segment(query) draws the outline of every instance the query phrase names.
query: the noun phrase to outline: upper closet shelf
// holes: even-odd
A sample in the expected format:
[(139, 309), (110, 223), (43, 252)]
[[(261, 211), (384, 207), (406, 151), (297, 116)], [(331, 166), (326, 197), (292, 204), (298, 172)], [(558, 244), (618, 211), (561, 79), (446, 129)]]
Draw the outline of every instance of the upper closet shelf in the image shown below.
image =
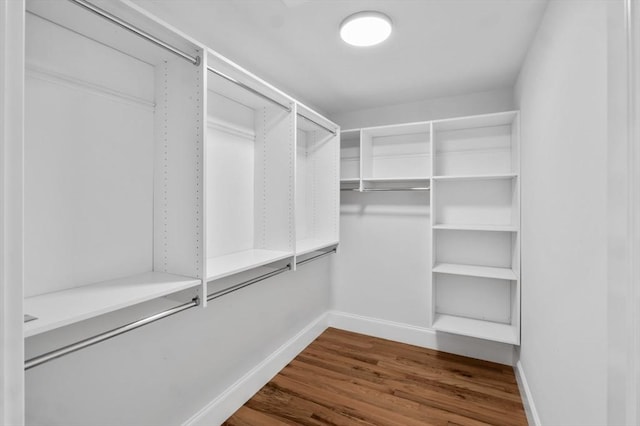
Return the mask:
[(431, 178), (427, 176), (423, 176), (421, 177), (393, 177), (385, 178), (387, 177), (381, 178), (364, 178), (362, 182), (381, 183), (392, 183), (415, 182), (428, 182)]
[(504, 174), (498, 174), (476, 175), (461, 175), (439, 176), (433, 176), (432, 179), (439, 181), (464, 181), (487, 180), (492, 180), (513, 179), (518, 177), (518, 173), (508, 173)]
[(210, 281), (222, 278), (272, 263), (289, 257), (293, 257), (293, 253), (282, 251), (258, 249), (251, 249), (207, 259), (207, 281)]
[(517, 278), (516, 273), (510, 268), (503, 268), (483, 266), (446, 263), (438, 263), (432, 268), (433, 272), (440, 273), (458, 275), (469, 276), (507, 280), (516, 280)]
[(200, 280), (159, 272), (147, 272), (145, 273), (64, 290), (25, 298), (24, 303), (24, 313), (37, 318), (24, 324), (24, 336), (28, 337), (130, 306), (174, 293), (183, 290), (200, 285)]
[(433, 225), (433, 229), (438, 230), (454, 230), (477, 231), (483, 231), (506, 232), (518, 232), (518, 228), (516, 226), (506, 225), (463, 225), (436, 224), (438, 225)]
[(483, 128), (488, 127), (494, 127), (498, 126), (511, 125), (518, 115), (518, 111), (508, 111), (496, 113), (483, 114), (472, 116), (458, 117), (445, 119), (435, 120), (432, 123), (435, 131), (452, 131)]

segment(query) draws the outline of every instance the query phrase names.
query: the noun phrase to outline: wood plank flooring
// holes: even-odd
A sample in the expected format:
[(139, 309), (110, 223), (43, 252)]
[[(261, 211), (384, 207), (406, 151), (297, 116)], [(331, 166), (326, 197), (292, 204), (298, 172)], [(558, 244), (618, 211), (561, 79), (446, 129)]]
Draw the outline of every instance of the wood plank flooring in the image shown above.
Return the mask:
[(477, 425), (528, 425), (513, 370), (510, 366), (506, 366), (329, 328), (311, 344), (231, 417), (223, 424), (227, 426), (317, 425), (379, 425), (383, 426), (444, 425), (456, 426)]

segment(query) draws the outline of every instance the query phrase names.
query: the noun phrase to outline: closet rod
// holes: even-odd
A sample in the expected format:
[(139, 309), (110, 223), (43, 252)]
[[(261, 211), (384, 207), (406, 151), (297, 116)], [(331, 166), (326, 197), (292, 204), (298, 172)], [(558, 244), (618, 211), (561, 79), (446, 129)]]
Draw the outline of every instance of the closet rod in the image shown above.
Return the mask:
[(290, 113), (292, 108), (276, 100), (241, 82), (232, 77), (225, 74), (209, 66), (206, 68), (211, 72), (217, 75), (234, 84), (235, 84), (248, 91), (280, 107)]
[(274, 276), (289, 270), (291, 269), (291, 264), (287, 264), (286, 266), (264, 274), (249, 280), (240, 283), (228, 288), (212, 293), (207, 296), (207, 302), (212, 300), (241, 289)]
[(177, 48), (170, 45), (142, 30), (137, 28), (114, 15), (84, 0), (68, 0), (101, 17), (106, 19), (119, 26), (147, 40), (160, 47), (165, 49), (178, 56), (191, 62), (196, 66), (200, 64), (200, 57), (191, 55), (182, 51)]
[(151, 323), (199, 305), (199, 299), (196, 297), (189, 302), (161, 312), (102, 333), (35, 357), (25, 361), (24, 369), (28, 370), (58, 358), (85, 348), (138, 328)]
[(430, 191), (431, 187), (411, 187), (409, 188), (375, 188), (363, 189), (361, 190), (357, 188), (341, 188), (340, 191), (345, 191), (368, 192), (374, 192), (397, 191)]
[(330, 254), (336, 253), (338, 249), (334, 248), (331, 250), (320, 254), (301, 261), (297, 262), (296, 263), (297, 266), (302, 265), (306, 263), (311, 262), (315, 260)]
[(297, 113), (297, 115), (310, 122), (321, 128), (334, 135), (335, 136), (336, 135), (336, 131), (325, 126), (312, 119), (307, 117), (304, 115), (300, 113)]
[(371, 188), (361, 190), (364, 192), (374, 192), (395, 191), (428, 191), (432, 188), (428, 187), (411, 187), (407, 188)]

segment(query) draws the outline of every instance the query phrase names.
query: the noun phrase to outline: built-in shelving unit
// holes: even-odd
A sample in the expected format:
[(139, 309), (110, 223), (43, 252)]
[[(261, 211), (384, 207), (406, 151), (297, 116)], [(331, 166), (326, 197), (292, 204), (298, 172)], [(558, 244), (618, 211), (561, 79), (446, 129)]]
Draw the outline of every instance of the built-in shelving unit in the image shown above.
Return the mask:
[(34, 1), (27, 2), (25, 29), (26, 41), (24, 176), (24, 313), (37, 318), (24, 323), (24, 336), (31, 336), (129, 306), (191, 288), (193, 295), (201, 298), (206, 291), (203, 281), (204, 259), (200, 248), (203, 211), (202, 174), (204, 65), (203, 48), (118, 2), (104, 3), (108, 13), (122, 17), (143, 31), (186, 53), (182, 57), (151, 43), (72, 2)]
[(337, 244), (339, 237), (339, 200), (337, 196), (339, 189), (338, 185), (340, 169), (339, 156), (340, 135), (337, 126), (305, 107), (297, 104), (296, 163), (295, 161), (296, 177), (295, 182), (296, 186), (295, 197), (296, 225), (295, 229), (296, 239), (295, 254), (301, 255), (314, 251), (318, 251)]
[(433, 168), (431, 208), (432, 236), (432, 326), (437, 330), (507, 343), (519, 344), (520, 316), (520, 275), (519, 271), (520, 209), (518, 112), (501, 113), (436, 121), (432, 123), (433, 147)]
[[(429, 315), (431, 324), (436, 330), (513, 344), (519, 344), (520, 290), (519, 255), (520, 229), (520, 206), (518, 112), (507, 112), (477, 116), (349, 130), (346, 134), (350, 148), (343, 148), (342, 170), (360, 170), (360, 179), (356, 179), (355, 171), (341, 181), (341, 189), (363, 191), (430, 191), (431, 223), (429, 231), (432, 243), (430, 266), (433, 275), (428, 285), (432, 303)], [(361, 149), (356, 156), (355, 149), (358, 145)]]
[(295, 267), (295, 255), (325, 250), (338, 244), (340, 148), (338, 126), (220, 55), (125, 2), (105, 2), (29, 0), (27, 4), (25, 27), (26, 47), (24, 182), (19, 190), (24, 192), (24, 277), (25, 337), (32, 336), (158, 298), (180, 294), (184, 309), (207, 304), (207, 283), (216, 280), (217, 287), (229, 283), (221, 278), (282, 262), (278, 273)]

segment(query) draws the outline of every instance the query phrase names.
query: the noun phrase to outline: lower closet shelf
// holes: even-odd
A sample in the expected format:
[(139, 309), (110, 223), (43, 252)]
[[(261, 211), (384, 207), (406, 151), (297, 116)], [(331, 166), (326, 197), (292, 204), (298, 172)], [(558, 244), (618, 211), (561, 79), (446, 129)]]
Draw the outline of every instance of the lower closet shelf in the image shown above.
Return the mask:
[(433, 272), (457, 275), (491, 278), (507, 280), (516, 280), (517, 278), (516, 274), (512, 269), (508, 268), (491, 267), (483, 266), (459, 264), (447, 263), (438, 263), (432, 268)]
[(499, 323), (451, 315), (441, 314), (436, 314), (433, 324), (433, 328), (439, 331), (447, 332), (500, 342), (511, 344), (519, 344), (519, 339), (518, 333), (516, 327), (510, 324)]
[(272, 263), (289, 257), (293, 257), (293, 253), (284, 251), (269, 250), (261, 249), (250, 249), (222, 256), (214, 257), (207, 259), (207, 270), (206, 268), (207, 281), (211, 281)]
[(147, 272), (144, 273), (55, 292), (24, 298), (24, 313), (37, 318), (24, 324), (24, 337), (29, 337), (133, 305), (161, 297), (202, 284), (200, 280), (161, 272)]

